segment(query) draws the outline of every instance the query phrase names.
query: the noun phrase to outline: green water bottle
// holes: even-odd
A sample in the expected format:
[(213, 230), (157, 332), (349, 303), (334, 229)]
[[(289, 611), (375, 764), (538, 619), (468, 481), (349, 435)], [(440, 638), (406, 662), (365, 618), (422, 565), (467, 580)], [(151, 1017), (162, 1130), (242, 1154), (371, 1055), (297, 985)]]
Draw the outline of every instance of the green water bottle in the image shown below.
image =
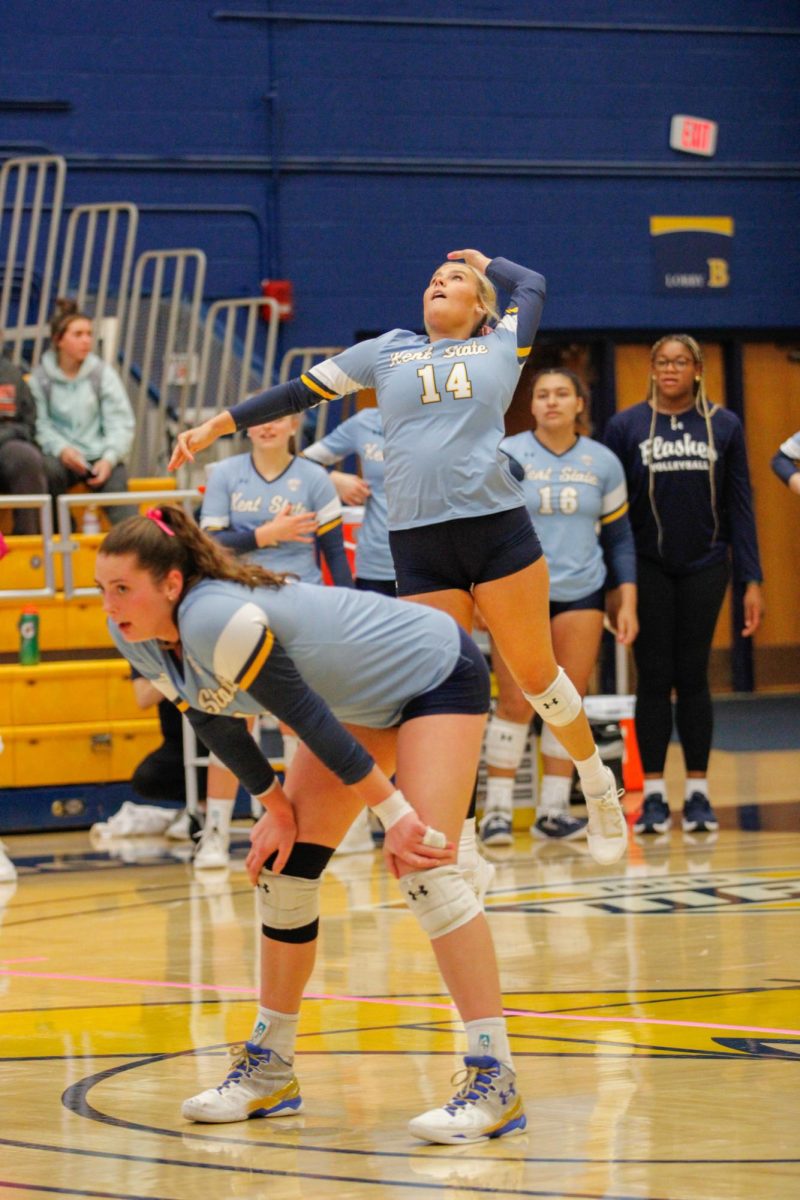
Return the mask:
[(40, 661), (39, 636), (39, 617), (38, 610), (34, 608), (27, 608), (22, 611), (18, 621), (19, 637), (19, 663), (25, 665), (37, 665)]

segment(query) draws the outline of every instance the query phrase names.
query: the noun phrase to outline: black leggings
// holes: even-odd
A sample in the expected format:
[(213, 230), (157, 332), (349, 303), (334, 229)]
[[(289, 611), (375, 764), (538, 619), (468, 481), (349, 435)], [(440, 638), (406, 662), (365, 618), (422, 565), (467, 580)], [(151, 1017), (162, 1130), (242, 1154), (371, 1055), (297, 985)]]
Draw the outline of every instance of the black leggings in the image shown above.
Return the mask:
[(644, 774), (662, 775), (672, 730), (672, 691), (676, 696), (675, 718), (687, 772), (706, 772), (712, 739), (713, 717), (708, 677), (708, 666), (712, 639), (728, 581), (728, 564), (722, 562), (693, 573), (672, 576), (653, 562), (639, 557), (637, 567), (639, 633), (633, 647), (638, 676), (635, 726)]

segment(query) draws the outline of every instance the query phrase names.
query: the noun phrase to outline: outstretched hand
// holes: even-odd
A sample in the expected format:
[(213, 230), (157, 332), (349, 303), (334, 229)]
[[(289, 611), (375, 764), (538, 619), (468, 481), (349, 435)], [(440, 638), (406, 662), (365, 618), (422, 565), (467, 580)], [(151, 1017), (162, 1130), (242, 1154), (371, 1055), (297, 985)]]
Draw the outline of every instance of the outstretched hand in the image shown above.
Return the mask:
[(491, 261), (491, 259), (481, 252), (474, 249), (463, 249), (449, 252), (447, 255), (447, 260), (462, 260), (479, 272), (485, 274), (487, 268)]
[(235, 426), (232, 419), (226, 411), (193, 428), (182, 431), (179, 435), (168, 464), (168, 470), (175, 471), (185, 463), (194, 461), (195, 455), (214, 443), (222, 435), (235, 432)]
[(443, 834), (424, 823), (414, 812), (410, 812), (388, 829), (385, 836), (383, 851), (388, 870), (395, 878), (399, 878), (399, 862), (405, 863), (418, 871), (456, 861), (455, 847), (452, 842), (448, 843)]

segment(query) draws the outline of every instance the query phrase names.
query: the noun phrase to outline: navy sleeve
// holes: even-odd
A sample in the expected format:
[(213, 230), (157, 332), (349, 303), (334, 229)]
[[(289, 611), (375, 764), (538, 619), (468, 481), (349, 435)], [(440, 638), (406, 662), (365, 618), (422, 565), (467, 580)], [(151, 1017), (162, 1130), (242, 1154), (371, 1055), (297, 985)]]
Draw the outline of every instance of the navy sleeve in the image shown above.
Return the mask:
[(293, 663), (276, 639), (267, 659), (246, 690), (265, 709), (287, 724), (318, 758), (343, 782), (349, 785), (359, 782), (373, 769), (374, 761), (365, 749), (337, 719), (322, 698), (304, 682)]
[(524, 468), (510, 453), (501, 446), (500, 451), (507, 456), (509, 470), (513, 478), (518, 481), (523, 481), (525, 477)]
[(771, 467), (773, 471), (784, 483), (788, 485), (789, 481), (794, 474), (798, 473), (798, 468), (794, 461), (782, 451), (780, 449), (773, 457), (771, 461)]
[(249, 731), (245, 719), (208, 714), (190, 707), (185, 713), (195, 732), (206, 748), (215, 754), (242, 783), (251, 794), (260, 795), (268, 789), (276, 778), (274, 771)]
[(524, 362), (532, 347), (541, 318), (546, 292), (546, 282), (542, 274), (503, 258), (499, 257), (491, 260), (487, 268), (487, 276), (494, 283), (512, 295), (507, 313), (517, 313), (517, 355), (520, 363)]
[(228, 528), (221, 530), (206, 530), (205, 532), (221, 545), (239, 555), (252, 552), (258, 548), (254, 530), (242, 529), (236, 530)]
[(284, 416), (302, 412), (322, 402), (325, 397), (316, 392), (301, 379), (297, 378), (284, 383), (276, 385), (250, 397), (228, 410), (234, 421), (238, 431), (251, 426), (268, 422)]
[(763, 576), (760, 563), (755, 522), (752, 504), (752, 494), (743, 427), (737, 418), (730, 441), (726, 458), (725, 498), (730, 520), (731, 543), (734, 578), (739, 582), (762, 582)]
[(334, 585), (351, 588), (354, 586), (352, 575), (344, 546), (343, 529), (341, 522), (340, 522), (317, 537), (318, 544), (328, 566)]
[(637, 576), (636, 551), (632, 528), (626, 512), (622, 517), (601, 526), (599, 539), (607, 569), (606, 588), (611, 589), (623, 583), (636, 583)]

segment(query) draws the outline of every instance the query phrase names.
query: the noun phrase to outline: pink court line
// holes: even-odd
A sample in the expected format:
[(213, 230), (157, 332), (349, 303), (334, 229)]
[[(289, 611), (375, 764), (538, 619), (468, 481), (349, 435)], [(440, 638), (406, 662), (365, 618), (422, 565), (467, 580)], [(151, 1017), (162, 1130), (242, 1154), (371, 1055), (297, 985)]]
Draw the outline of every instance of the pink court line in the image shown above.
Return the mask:
[[(788, 1029), (724, 1023), (691, 1021), (660, 1018), (562, 1013), (520, 1009), (505, 1009), (503, 1014), (541, 1020), (595, 1023), (648, 1025), (755, 1033), (770, 1036), (800, 1037), (800, 1029)], [(16, 971), (0, 969), (0, 976), (89, 983), (102, 983), (174, 990), (227, 992), (255, 996), (256, 989), (238, 985), (210, 984), (186, 982), (149, 980), (49, 972)], [(416, 1008), (455, 1012), (455, 1006), (451, 1004), (407, 999), (397, 999), (323, 993), (304, 993), (305, 999)]]
[(25, 963), (42, 962), (46, 961), (46, 956), (32, 956), (30, 957), (16, 958), (0, 959), (0, 966), (15, 963)]

